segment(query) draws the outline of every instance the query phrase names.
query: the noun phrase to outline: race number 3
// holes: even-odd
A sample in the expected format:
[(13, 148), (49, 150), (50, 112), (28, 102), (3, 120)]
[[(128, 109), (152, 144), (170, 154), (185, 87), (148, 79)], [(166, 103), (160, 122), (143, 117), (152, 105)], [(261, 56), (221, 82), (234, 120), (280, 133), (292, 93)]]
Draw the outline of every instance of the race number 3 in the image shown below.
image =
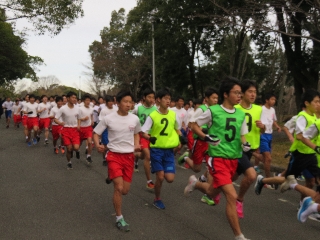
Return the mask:
[(245, 115), (247, 118), (248, 116), (247, 121), (248, 132), (251, 132), (252, 128), (252, 117), (249, 113), (245, 113)]
[(167, 118), (163, 118), (162, 120), (161, 118), (161, 124), (164, 124), (165, 125), (161, 131), (160, 134), (162, 136), (168, 136), (168, 133), (165, 132), (167, 127), (168, 127), (168, 119)]
[(236, 131), (236, 127), (231, 123), (236, 122), (236, 118), (227, 118), (226, 121), (226, 125), (225, 130), (230, 132), (227, 134), (225, 134), (225, 138), (227, 142), (231, 142), (235, 139)]

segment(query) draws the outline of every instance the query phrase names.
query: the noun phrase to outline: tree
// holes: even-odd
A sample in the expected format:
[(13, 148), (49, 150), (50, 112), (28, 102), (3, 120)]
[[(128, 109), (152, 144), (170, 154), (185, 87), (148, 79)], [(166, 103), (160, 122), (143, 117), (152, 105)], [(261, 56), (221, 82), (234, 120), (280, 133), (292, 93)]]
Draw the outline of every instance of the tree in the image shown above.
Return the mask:
[(50, 90), (58, 86), (61, 82), (57, 77), (53, 75), (49, 75), (49, 76), (40, 77), (38, 80), (37, 85), (38, 88), (43, 88), (45, 90)]
[(29, 56), (22, 48), (25, 40), (20, 37), (15, 35), (11, 24), (4, 22), (0, 22), (0, 76), (0, 84), (13, 80), (26, 77), (31, 79), (35, 81), (37, 80), (35, 69), (36, 65), (42, 64), (43, 60), (38, 57)]
[(34, 1), (26, 0), (0, 0), (0, 9), (2, 9), (6, 12), (7, 16), (6, 21), (12, 21), (24, 18), (28, 20), (33, 25), (35, 29), (39, 34), (44, 34), (47, 30), (51, 33), (56, 34), (60, 33), (64, 27), (69, 25), (75, 21), (78, 17), (82, 17), (83, 13), (82, 6), (83, 0), (32, 0)]

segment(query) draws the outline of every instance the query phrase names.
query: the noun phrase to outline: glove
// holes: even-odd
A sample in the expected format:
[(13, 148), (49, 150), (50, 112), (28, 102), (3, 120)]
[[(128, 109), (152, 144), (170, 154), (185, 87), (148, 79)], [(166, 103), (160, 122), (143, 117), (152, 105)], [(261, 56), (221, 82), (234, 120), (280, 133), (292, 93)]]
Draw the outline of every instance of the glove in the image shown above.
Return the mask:
[(180, 137), (179, 135), (180, 143), (183, 145), (187, 144), (188, 140), (182, 135)]
[(244, 152), (247, 152), (251, 150), (251, 146), (250, 143), (247, 142), (242, 144), (242, 148)]
[(287, 158), (293, 155), (291, 153), (289, 150), (284, 156), (284, 158)]
[(33, 111), (30, 111), (26, 114), (33, 114)]
[(214, 146), (218, 145), (221, 141), (217, 136), (213, 135), (206, 135), (204, 139), (204, 141), (208, 142), (209, 144)]
[(202, 132), (205, 134), (208, 134), (208, 128), (202, 128)]
[(157, 138), (155, 137), (150, 137), (149, 139), (150, 143), (154, 145), (156, 142)]
[(317, 154), (320, 154), (320, 147), (318, 146), (316, 146), (315, 149), (314, 149)]

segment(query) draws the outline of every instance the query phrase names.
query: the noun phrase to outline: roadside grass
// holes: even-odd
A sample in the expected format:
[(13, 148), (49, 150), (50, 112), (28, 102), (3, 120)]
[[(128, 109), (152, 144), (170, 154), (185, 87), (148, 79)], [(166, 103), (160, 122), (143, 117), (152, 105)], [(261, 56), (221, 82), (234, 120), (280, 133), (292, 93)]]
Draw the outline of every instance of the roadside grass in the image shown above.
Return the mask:
[(290, 159), (288, 156), (288, 158), (284, 158), (284, 156), (288, 151), (291, 145), (291, 143), (288, 139), (283, 138), (279, 139), (273, 140), (272, 147), (272, 152), (271, 154), (272, 158), (272, 163), (270, 164), (284, 168), (286, 168)]

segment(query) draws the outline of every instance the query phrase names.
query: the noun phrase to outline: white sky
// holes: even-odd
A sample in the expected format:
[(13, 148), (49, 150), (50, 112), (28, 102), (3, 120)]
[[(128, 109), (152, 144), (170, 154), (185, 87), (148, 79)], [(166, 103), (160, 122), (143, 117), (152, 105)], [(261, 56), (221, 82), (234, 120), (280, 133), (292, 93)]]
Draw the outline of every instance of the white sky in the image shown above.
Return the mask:
[[(87, 69), (82, 65), (90, 63), (90, 56), (88, 52), (89, 45), (95, 40), (100, 40), (100, 32), (105, 26), (109, 26), (112, 10), (118, 10), (121, 8), (125, 8), (127, 13), (134, 7), (136, 6), (136, 0), (84, 0), (83, 7), (84, 13), (84, 17), (76, 20), (74, 25), (64, 29), (62, 31), (59, 35), (53, 37), (48, 34), (41, 36), (36, 35), (32, 32), (29, 32), (26, 49), (29, 55), (42, 57), (46, 65), (39, 67), (40, 71), (37, 73), (39, 77), (43, 76), (54, 75), (61, 81), (61, 84), (78, 88), (80, 75), (81, 77), (81, 89), (88, 91), (84, 74), (83, 73)], [(17, 29), (21, 29), (29, 24), (24, 20), (19, 20), (17, 23)], [(18, 83), (18, 87), (22, 85), (28, 85), (32, 81), (24, 79)]]

